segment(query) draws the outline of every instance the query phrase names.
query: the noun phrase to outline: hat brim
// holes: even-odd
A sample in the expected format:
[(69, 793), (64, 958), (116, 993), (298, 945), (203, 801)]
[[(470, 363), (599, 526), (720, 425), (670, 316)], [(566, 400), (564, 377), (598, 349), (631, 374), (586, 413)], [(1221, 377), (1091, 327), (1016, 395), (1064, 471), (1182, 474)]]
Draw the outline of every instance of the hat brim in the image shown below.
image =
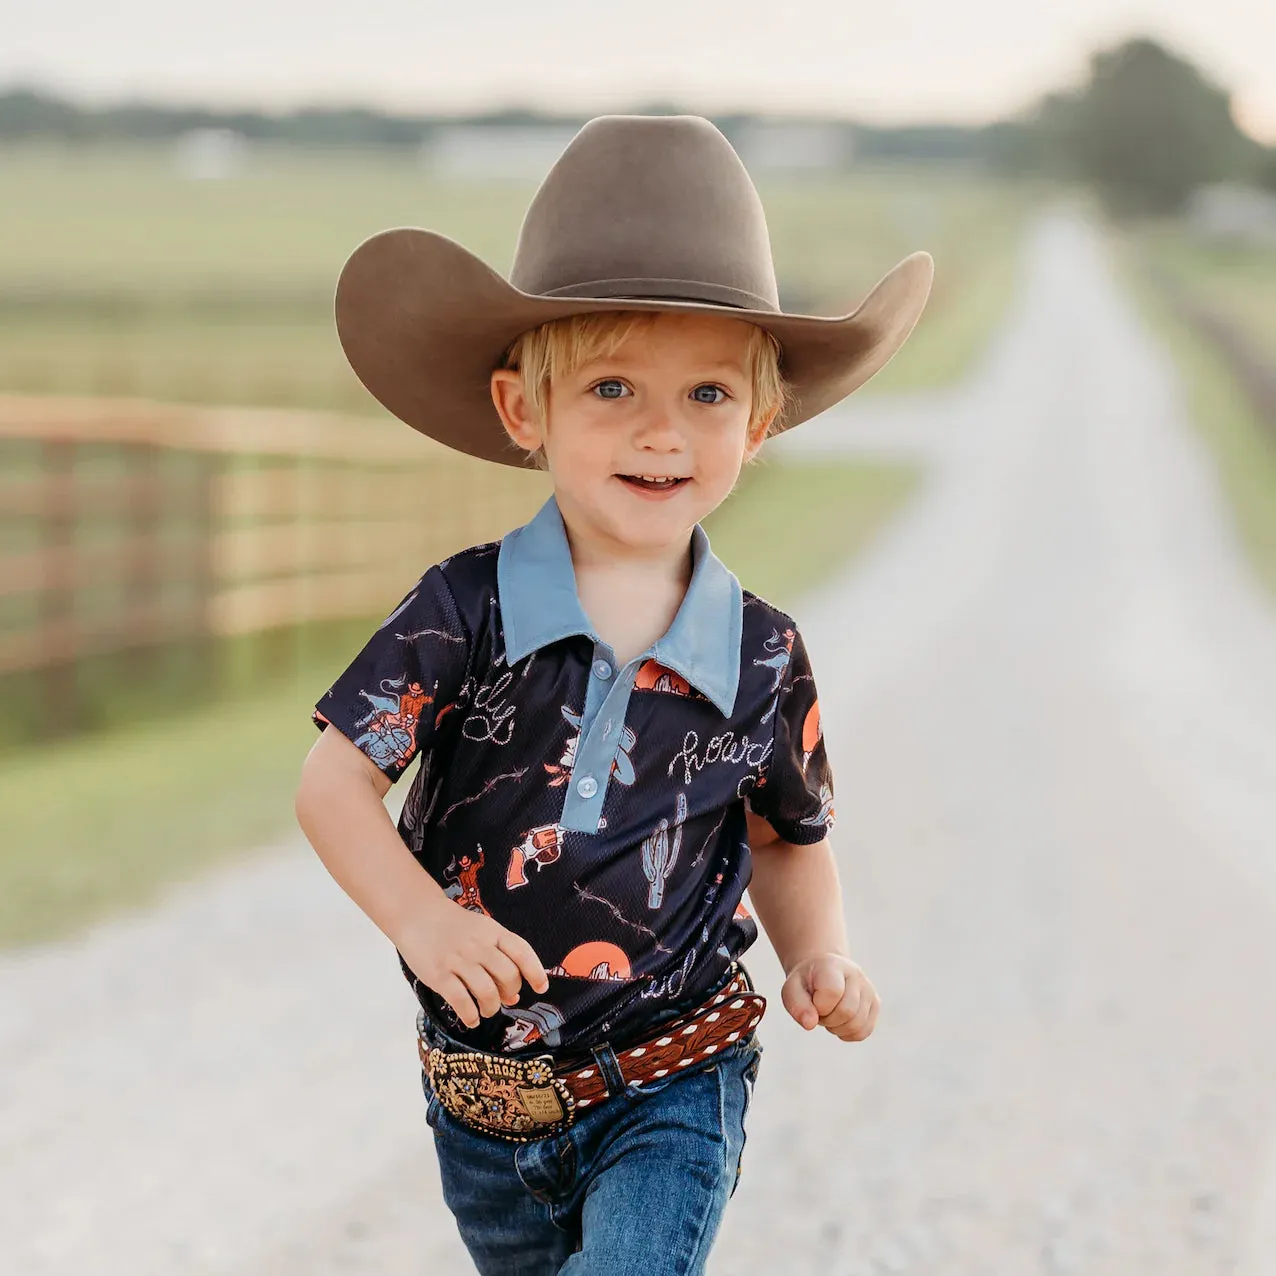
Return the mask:
[(515, 336), (550, 320), (581, 313), (646, 310), (721, 316), (752, 322), (774, 334), (782, 346), (782, 371), (793, 392), (792, 405), (776, 430), (789, 429), (833, 406), (879, 372), (906, 341), (925, 307), (933, 277), (933, 260), (927, 252), (912, 253), (885, 274), (852, 313), (839, 317), (796, 315), (706, 303), (665, 299), (544, 297), (522, 292), (467, 249), (439, 233), (417, 228), (396, 228), (375, 235), (356, 248), (340, 274), (335, 297), (336, 327), (345, 355), (360, 381), (390, 412), (420, 432), (456, 450), (496, 463), (525, 467), (530, 459), (507, 438), (491, 399), (490, 378)]

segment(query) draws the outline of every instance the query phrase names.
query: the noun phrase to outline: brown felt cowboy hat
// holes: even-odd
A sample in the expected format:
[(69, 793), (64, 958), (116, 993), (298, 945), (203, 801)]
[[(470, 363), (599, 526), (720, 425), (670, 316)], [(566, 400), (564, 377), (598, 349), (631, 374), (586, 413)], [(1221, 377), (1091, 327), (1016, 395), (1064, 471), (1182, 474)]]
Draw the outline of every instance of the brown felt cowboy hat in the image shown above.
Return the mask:
[(793, 391), (793, 405), (776, 429), (792, 428), (843, 399), (880, 370), (903, 344), (925, 307), (934, 270), (931, 256), (913, 252), (886, 274), (852, 313), (838, 318), (785, 314), (780, 308), (764, 211), (758, 193), (734, 149), (718, 129), (702, 117), (604, 116), (586, 123), (548, 174), (523, 220), (509, 282), (454, 240), (421, 228), (397, 228), (374, 235), (355, 250), (340, 273), (335, 302), (337, 328), (346, 356), (361, 381), (384, 406), (412, 427), (460, 451), (499, 463), (525, 465), (528, 457), (510, 445), (490, 398), (490, 376), (517, 335), (550, 320), (586, 311), (651, 310), (725, 315), (752, 322), (774, 334), (782, 347), (782, 370)]

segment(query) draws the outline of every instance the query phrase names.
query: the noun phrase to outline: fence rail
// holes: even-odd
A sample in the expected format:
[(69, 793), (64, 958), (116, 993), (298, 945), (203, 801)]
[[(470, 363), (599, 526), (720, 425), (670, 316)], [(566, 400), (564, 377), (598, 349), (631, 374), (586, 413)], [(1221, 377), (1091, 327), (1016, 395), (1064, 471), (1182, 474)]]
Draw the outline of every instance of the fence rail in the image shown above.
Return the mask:
[(142, 402), (0, 396), (0, 674), (55, 668), (110, 652), (379, 613), (393, 605), (425, 566), (468, 544), (493, 538), (528, 518), (547, 492), (543, 475), (479, 463), (436, 444), (395, 421), (305, 413), (183, 407)]

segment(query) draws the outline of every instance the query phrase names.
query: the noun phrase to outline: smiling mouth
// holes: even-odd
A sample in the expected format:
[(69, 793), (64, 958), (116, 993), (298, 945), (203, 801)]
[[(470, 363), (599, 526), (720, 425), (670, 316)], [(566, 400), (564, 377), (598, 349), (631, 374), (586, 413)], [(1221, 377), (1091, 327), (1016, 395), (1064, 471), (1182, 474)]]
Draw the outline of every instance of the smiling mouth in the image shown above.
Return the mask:
[(667, 492), (675, 490), (689, 482), (688, 478), (680, 477), (641, 475), (626, 475), (622, 474), (616, 476), (623, 482), (630, 486), (644, 491), (655, 492)]

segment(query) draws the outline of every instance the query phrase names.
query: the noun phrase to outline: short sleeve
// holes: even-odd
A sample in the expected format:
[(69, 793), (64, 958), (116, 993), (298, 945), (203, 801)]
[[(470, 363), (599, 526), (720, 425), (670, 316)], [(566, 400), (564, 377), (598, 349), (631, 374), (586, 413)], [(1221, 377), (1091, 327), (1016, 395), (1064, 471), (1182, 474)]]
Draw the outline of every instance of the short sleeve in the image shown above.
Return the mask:
[(441, 569), (433, 566), (379, 627), (344, 672), (316, 704), (311, 717), (320, 731), (331, 725), (352, 741), (392, 781), (398, 780), (418, 753), (429, 748), (439, 724), (461, 696), (470, 658), (471, 638)]
[(802, 637), (795, 629), (789, 659), (774, 705), (774, 742), (764, 781), (749, 793), (750, 809), (767, 820), (782, 839), (793, 844), (809, 844), (821, 841), (834, 826), (833, 777), (825, 749), (817, 688)]

